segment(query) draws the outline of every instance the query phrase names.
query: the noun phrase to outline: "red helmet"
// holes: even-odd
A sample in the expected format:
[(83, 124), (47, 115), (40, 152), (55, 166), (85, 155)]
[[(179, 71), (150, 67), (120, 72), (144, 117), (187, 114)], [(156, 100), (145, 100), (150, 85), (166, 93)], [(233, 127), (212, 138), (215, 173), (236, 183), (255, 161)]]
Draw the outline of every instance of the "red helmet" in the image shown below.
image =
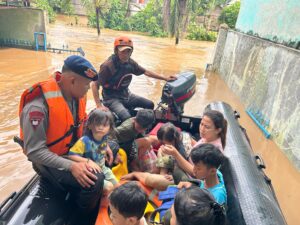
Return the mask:
[(128, 37), (124, 36), (119, 36), (121, 37), (117, 37), (114, 42), (114, 50), (116, 54), (116, 50), (118, 46), (127, 46), (131, 47), (132, 51), (133, 49), (133, 44), (132, 40)]

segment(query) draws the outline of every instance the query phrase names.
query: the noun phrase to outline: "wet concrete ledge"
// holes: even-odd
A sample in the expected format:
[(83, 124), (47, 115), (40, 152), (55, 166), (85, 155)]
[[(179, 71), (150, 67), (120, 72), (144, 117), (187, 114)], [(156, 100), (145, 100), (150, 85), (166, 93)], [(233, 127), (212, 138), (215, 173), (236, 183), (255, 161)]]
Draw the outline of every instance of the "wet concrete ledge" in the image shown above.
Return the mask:
[(0, 40), (7, 41), (8, 43), (16, 41), (21, 42), (25, 41), (27, 43), (34, 43), (34, 32), (41, 32), (46, 33), (46, 28), (47, 18), (43, 10), (30, 8), (0, 8)]
[(273, 139), (292, 162), (296, 168), (300, 171), (300, 135), (299, 131), (300, 125), (300, 51), (263, 39), (238, 32), (221, 28), (219, 35), (214, 58), (213, 69), (217, 71), (234, 93), (238, 95), (246, 108), (251, 107), (260, 111), (269, 122), (268, 130), (270, 131)]

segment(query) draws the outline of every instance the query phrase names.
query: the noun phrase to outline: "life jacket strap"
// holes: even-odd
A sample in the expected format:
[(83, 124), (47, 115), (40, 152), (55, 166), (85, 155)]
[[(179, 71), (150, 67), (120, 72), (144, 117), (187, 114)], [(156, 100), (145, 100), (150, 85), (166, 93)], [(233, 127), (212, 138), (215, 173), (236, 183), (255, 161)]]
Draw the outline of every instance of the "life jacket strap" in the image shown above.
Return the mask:
[[(72, 125), (71, 124), (70, 128), (63, 136), (48, 144), (47, 143), (47, 147), (50, 147), (56, 144), (65, 138), (69, 136), (76, 130), (80, 127), (81, 123), (81, 122), (76, 123), (78, 124)], [(24, 142), (20, 137), (16, 136), (14, 136), (13, 139), (14, 142), (20, 145), (21, 148), (24, 149)], [(68, 144), (68, 147), (70, 147), (74, 144), (69, 143), (71, 144)]]
[[(48, 144), (47, 143), (47, 147), (50, 147), (56, 144), (65, 138), (69, 136), (75, 132), (80, 126), (81, 125), (81, 121), (79, 121), (79, 122), (75, 124), (70, 126), (70, 128), (63, 136)], [(69, 147), (70, 147), (74, 144), (69, 143), (68, 146)]]

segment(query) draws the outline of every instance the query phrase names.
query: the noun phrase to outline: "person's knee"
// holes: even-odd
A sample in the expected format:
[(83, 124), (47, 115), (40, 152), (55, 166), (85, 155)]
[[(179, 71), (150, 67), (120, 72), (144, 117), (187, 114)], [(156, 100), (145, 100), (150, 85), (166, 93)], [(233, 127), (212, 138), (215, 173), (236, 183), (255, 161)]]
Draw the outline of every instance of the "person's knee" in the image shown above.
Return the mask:
[(104, 182), (105, 177), (103, 173), (96, 173), (95, 175), (97, 176), (97, 180), (93, 181), (96, 183), (92, 186), (90, 187), (95, 190), (99, 190), (99, 192), (102, 192), (103, 188)]
[(150, 109), (154, 109), (154, 102), (150, 101), (146, 101), (148, 102), (145, 102), (145, 108)]
[(109, 109), (113, 112), (118, 116), (120, 120), (124, 121), (129, 118), (131, 117), (131, 115), (128, 109), (126, 109), (122, 103), (116, 101), (109, 105)]
[(123, 109), (118, 112), (116, 112), (117, 116), (119, 117), (121, 121), (124, 121), (132, 117), (128, 110), (124, 108), (125, 109)]
[(88, 188), (81, 188), (80, 192), (78, 194), (77, 201), (76, 199), (77, 205), (83, 212), (88, 213), (90, 212), (97, 207), (98, 204), (102, 195), (103, 190), (104, 178), (104, 174), (102, 173), (97, 173), (95, 174), (97, 178), (98, 179), (94, 180), (94, 185), (93, 185)]
[(105, 186), (104, 184), (103, 192), (103, 196), (107, 196), (113, 191), (114, 187), (114, 185), (110, 182), (106, 182)]

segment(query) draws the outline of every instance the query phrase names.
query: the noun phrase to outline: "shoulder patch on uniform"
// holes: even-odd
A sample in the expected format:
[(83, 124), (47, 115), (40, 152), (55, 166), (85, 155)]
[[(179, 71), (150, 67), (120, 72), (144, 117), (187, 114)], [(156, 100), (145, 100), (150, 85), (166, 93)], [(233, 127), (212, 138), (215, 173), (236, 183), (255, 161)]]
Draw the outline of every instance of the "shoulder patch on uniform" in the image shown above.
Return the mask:
[(36, 129), (44, 118), (44, 116), (45, 116), (43, 112), (37, 111), (33, 111), (29, 113), (29, 117), (31, 124), (32, 125), (34, 129)]

